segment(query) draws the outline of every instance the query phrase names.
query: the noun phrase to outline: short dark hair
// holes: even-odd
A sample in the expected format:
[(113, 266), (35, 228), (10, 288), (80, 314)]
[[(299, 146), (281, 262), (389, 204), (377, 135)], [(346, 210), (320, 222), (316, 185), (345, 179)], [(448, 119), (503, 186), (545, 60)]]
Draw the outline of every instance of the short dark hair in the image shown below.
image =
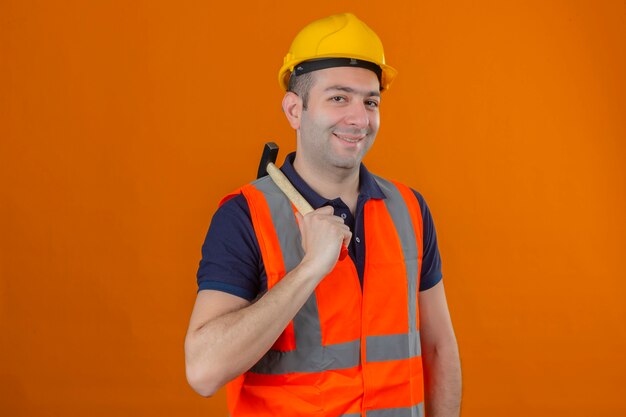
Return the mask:
[(296, 76), (293, 71), (289, 79), (287, 91), (292, 92), (301, 97), (303, 104), (303, 110), (307, 110), (308, 98), (309, 92), (314, 83), (314, 73), (307, 73)]

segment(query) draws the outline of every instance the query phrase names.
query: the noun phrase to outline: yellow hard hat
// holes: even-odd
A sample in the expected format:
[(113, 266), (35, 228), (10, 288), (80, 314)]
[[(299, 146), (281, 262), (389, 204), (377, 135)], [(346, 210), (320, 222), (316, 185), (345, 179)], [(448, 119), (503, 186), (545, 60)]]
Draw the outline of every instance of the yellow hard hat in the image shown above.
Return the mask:
[[(382, 42), (373, 30), (351, 13), (344, 13), (316, 20), (305, 27), (295, 37), (279, 71), (278, 77), (281, 88), (287, 91), (289, 78), (298, 65), (306, 61), (318, 61), (322, 64), (303, 72), (335, 66), (358, 66), (365, 67), (377, 72), (382, 90), (387, 90), (397, 74), (395, 69), (385, 64), (385, 60)], [(327, 58), (344, 58), (344, 60), (327, 60)], [(325, 65), (322, 60), (326, 61)]]

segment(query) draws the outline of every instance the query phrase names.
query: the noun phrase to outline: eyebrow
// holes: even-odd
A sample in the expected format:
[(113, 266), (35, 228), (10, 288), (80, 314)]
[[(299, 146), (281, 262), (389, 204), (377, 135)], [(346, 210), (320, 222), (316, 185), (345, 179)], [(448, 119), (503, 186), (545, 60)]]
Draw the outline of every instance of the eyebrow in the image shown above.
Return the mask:
[(348, 93), (359, 93), (360, 95), (369, 97), (373, 96), (380, 97), (380, 92), (375, 90), (369, 91), (369, 92), (362, 90), (356, 90), (350, 87), (339, 85), (335, 85), (329, 87), (324, 90), (325, 92), (335, 90), (342, 91)]

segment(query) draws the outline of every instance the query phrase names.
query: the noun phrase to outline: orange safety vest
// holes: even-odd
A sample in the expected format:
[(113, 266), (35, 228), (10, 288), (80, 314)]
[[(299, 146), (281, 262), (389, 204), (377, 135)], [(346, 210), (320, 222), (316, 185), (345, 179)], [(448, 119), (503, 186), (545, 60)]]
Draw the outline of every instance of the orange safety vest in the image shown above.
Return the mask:
[[(418, 291), (422, 254), (422, 218), (419, 204), (413, 192), (406, 186), (375, 177), (386, 198), (367, 200), (364, 209), (364, 236), (367, 249), (362, 289), (355, 266), (350, 257), (338, 261), (333, 271), (324, 278), (269, 351), (249, 371), (227, 384), (228, 409), (232, 417), (262, 416), (385, 417), (424, 417), (424, 391), (419, 329)], [(268, 176), (264, 177), (225, 197), (222, 202), (241, 192), (247, 200), (255, 233), (258, 240), (266, 272), (268, 291), (290, 271), (298, 265), (304, 255), (293, 206)]]

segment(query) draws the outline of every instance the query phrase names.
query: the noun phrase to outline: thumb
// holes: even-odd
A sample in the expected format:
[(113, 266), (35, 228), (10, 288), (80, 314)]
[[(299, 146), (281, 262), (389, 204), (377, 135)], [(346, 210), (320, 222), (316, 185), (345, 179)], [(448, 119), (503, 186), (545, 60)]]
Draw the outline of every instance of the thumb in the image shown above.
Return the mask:
[(296, 220), (301, 234), (303, 234), (303, 222), (304, 220), (302, 215), (300, 212), (296, 211), (295, 214), (296, 216)]

